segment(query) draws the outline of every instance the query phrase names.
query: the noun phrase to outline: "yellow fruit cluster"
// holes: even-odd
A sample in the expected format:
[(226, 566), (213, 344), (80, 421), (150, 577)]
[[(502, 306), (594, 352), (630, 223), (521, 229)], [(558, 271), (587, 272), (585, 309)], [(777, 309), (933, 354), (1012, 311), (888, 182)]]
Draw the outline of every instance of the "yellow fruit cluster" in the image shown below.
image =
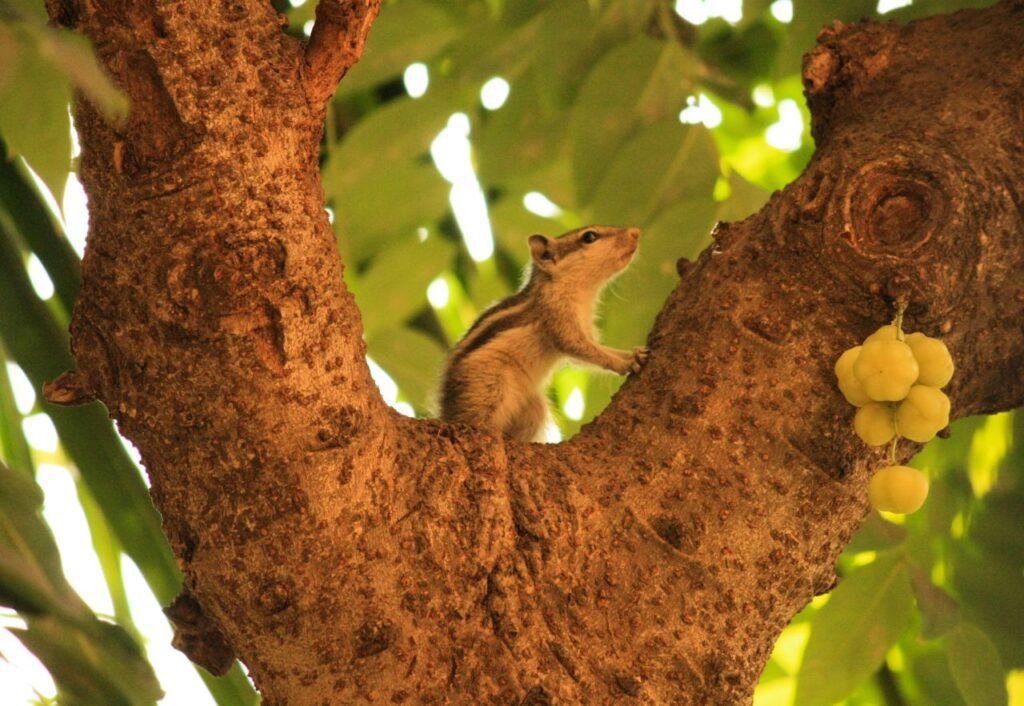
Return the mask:
[[(872, 446), (884, 445), (901, 436), (923, 444), (949, 423), (950, 400), (940, 389), (950, 381), (954, 370), (952, 359), (946, 346), (941, 340), (920, 333), (902, 334), (901, 315), (894, 324), (881, 327), (860, 345), (847, 350), (837, 360), (835, 367), (839, 387), (847, 401), (859, 408), (854, 419), (854, 429), (860, 438)], [(909, 467), (892, 465), (881, 470), (872, 478), (868, 496), (876, 509), (906, 513), (918, 510), (927, 495), (928, 481), (920, 472)]]
[(949, 400), (940, 389), (951, 380), (954, 368), (948, 349), (941, 340), (916, 333), (901, 336), (896, 324), (881, 327), (862, 344), (845, 351), (836, 362), (835, 369), (840, 389), (848, 401), (859, 408), (854, 423), (857, 434), (869, 445), (883, 445), (899, 435), (918, 442), (926, 442), (948, 424)]

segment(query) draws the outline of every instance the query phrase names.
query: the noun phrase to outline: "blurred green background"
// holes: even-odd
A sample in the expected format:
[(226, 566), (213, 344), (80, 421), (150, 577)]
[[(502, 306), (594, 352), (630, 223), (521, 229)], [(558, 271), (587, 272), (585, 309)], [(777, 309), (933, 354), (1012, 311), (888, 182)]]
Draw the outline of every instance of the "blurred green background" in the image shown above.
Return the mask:
[[(530, 233), (554, 235), (588, 223), (639, 225), (645, 231), (639, 256), (606, 293), (601, 326), (606, 343), (623, 347), (641, 344), (676, 277), (675, 260), (700, 253), (716, 220), (741, 220), (797, 175), (813, 151), (799, 77), (800, 60), (824, 23), (878, 16), (901, 22), (974, 4), (951, 0), (814, 2), (797, 0), (393, 0), (384, 6), (361, 61), (352, 69), (330, 105), (322, 151), (323, 182), (348, 281), (363, 313), (372, 370), (387, 401), (408, 415), (431, 415), (442, 355), (484, 308), (520, 286)], [(111, 117), (125, 113), (127, 102), (99, 71), (86, 41), (46, 26), (41, 1), (0, 0), (0, 337), (0, 579), (0, 692), (9, 703), (143, 704), (166, 692), (165, 704), (252, 704), (256, 698), (239, 666), (221, 680), (191, 667), (167, 645), (170, 633), (159, 611), (177, 592), (181, 577), (160, 530), (132, 449), (121, 441), (99, 406), (59, 409), (40, 400), (41, 384), (71, 367), (66, 330), (77, 287), (86, 222), (85, 198), (75, 176), (69, 98), (78, 89)], [(969, 706), (1024, 702), (1024, 415), (1009, 413), (954, 423), (951, 438), (932, 442), (913, 462), (932, 478), (926, 508), (909, 518), (870, 516), (840, 561), (841, 587), (809, 605), (782, 634), (754, 697), (758, 706), (853, 704)], [(551, 441), (569, 436), (604, 407), (621, 379), (604, 373), (567, 369), (556, 374), (550, 392), (555, 421), (547, 432)], [(314, 3), (274, 1), (297, 37), (309, 33)], [(836, 341), (836, 354), (857, 341)]]

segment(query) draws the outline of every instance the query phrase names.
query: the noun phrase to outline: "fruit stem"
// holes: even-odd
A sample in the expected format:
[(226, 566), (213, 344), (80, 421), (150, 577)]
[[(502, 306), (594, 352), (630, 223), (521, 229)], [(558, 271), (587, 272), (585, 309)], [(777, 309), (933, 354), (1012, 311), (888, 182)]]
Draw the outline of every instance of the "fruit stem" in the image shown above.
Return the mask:
[(904, 333), (902, 327), (904, 313), (906, 309), (906, 303), (902, 302), (897, 302), (896, 315), (893, 324), (897, 328), (896, 337), (897, 341), (904, 341)]
[(894, 436), (891, 442), (889, 452), (890, 461), (891, 465), (897, 465), (896, 453), (896, 449), (899, 437), (898, 435)]

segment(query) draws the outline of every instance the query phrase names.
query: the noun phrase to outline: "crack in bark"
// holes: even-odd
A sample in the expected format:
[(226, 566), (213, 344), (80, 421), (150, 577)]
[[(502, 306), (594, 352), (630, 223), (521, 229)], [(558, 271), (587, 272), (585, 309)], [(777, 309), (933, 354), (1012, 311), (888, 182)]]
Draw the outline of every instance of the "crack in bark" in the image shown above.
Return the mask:
[(512, 617), (513, 611), (509, 603), (509, 594), (502, 585), (505, 581), (500, 578), (506, 575), (508, 570), (503, 560), (491, 570), (487, 577), (487, 586), (483, 601), (490, 618), (492, 632), (511, 653), (515, 655), (514, 642), (520, 631)]
[(549, 640), (547, 643), (548, 647), (557, 661), (574, 682), (580, 682), (579, 672), (575, 663), (570, 657), (563, 646), (557, 642)]

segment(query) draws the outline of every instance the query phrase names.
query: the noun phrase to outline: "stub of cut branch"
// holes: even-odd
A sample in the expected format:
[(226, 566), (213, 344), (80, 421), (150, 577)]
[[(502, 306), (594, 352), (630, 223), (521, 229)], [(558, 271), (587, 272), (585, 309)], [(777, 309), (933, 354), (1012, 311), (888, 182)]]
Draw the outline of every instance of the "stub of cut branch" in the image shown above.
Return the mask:
[(173, 622), (175, 629), (173, 646), (183, 652), (195, 663), (203, 667), (213, 675), (222, 676), (227, 673), (236, 658), (233, 649), (215, 622), (208, 616), (186, 587), (168, 608), (164, 608), (164, 613)]
[(54, 380), (43, 385), (43, 396), (52, 404), (64, 406), (70, 406), (90, 403), (96, 400), (95, 391), (90, 387), (81, 373), (77, 371), (67, 371)]
[(315, 105), (324, 104), (333, 95), (338, 83), (347, 72), (361, 57), (369, 31), (380, 9), (381, 0), (320, 0), (316, 8), (315, 21), (305, 53), (305, 68), (304, 79), (309, 100)]

